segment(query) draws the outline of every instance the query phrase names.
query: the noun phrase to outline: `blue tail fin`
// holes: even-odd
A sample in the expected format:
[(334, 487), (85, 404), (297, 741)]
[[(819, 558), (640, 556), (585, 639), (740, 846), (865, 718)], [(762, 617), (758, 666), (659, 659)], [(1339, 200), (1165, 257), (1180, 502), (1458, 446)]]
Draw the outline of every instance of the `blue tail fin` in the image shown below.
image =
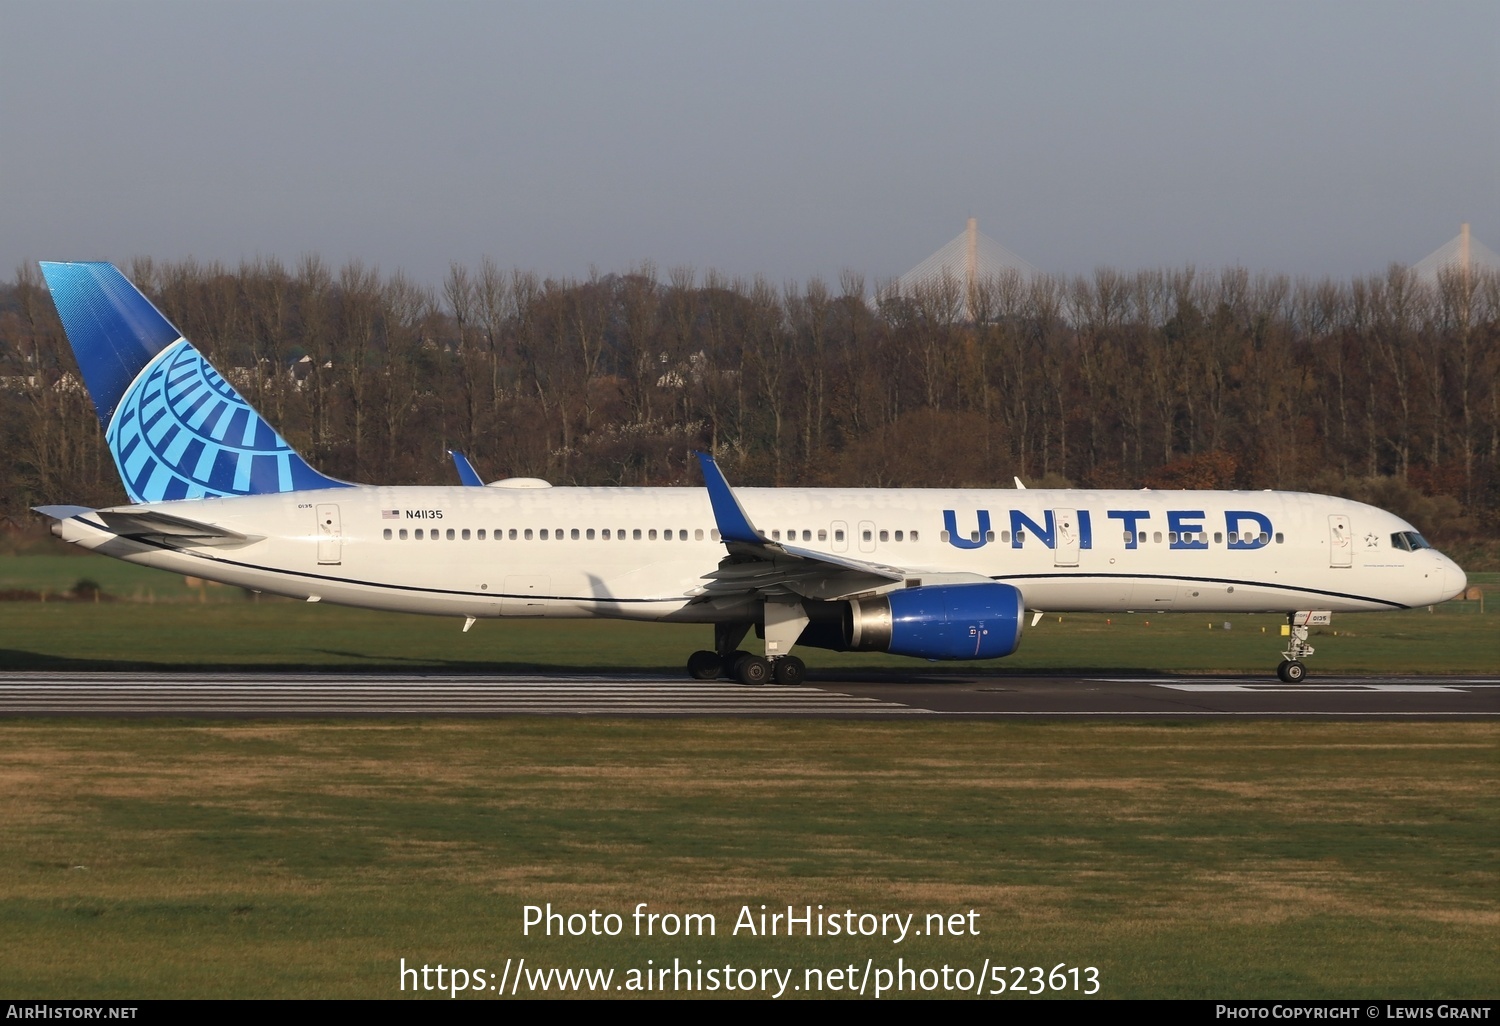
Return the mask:
[(99, 416), (127, 493), (135, 503), (187, 498), (272, 493), (347, 486), (312, 469), (175, 328), (114, 266), (106, 263), (43, 263), (41, 267)]

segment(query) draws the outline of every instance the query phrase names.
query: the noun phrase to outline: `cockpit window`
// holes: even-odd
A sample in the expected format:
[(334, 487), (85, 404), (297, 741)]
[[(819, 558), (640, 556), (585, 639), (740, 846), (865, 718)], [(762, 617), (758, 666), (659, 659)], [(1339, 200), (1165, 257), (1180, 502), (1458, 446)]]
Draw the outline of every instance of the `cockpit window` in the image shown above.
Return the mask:
[(1402, 551), (1414, 551), (1434, 548), (1431, 544), (1417, 532), (1411, 531), (1393, 533), (1391, 537), (1392, 547)]

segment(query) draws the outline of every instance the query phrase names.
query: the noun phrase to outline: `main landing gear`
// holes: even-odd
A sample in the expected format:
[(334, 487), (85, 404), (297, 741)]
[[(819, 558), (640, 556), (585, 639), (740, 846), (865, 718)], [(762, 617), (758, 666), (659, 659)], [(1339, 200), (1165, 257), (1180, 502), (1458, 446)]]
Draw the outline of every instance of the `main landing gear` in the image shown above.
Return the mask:
[(735, 650), (723, 658), (716, 652), (701, 650), (690, 655), (687, 666), (689, 675), (698, 680), (711, 680), (722, 676), (747, 685), (762, 685), (772, 682), (783, 685), (801, 685), (805, 679), (805, 663), (796, 656), (788, 655), (769, 660), (743, 650)]
[(687, 665), (688, 674), (696, 680), (711, 680), (723, 676), (746, 685), (763, 685), (772, 682), (783, 685), (801, 685), (805, 679), (805, 663), (798, 657), (785, 653), (795, 642), (807, 622), (800, 605), (768, 602), (766, 608), (766, 638), (767, 658), (737, 648), (753, 625), (749, 623), (715, 624), (715, 651), (701, 650), (690, 655)]
[(1289, 614), (1288, 619), (1290, 635), (1287, 649), (1282, 653), (1284, 658), (1277, 668), (1277, 675), (1284, 683), (1295, 684), (1303, 682), (1308, 672), (1303, 660), (1313, 654), (1315, 650), (1308, 642), (1309, 626), (1296, 624), (1294, 614)]

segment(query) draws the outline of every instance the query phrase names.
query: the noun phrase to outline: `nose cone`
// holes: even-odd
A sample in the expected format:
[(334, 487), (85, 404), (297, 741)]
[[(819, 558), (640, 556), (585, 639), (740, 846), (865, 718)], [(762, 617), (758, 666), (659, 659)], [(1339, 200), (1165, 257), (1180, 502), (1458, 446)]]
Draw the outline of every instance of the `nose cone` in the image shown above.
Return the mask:
[(1441, 596), (1437, 601), (1445, 601), (1462, 596), (1467, 589), (1467, 577), (1465, 573), (1455, 562), (1445, 555), (1438, 554), (1440, 572), (1438, 581)]

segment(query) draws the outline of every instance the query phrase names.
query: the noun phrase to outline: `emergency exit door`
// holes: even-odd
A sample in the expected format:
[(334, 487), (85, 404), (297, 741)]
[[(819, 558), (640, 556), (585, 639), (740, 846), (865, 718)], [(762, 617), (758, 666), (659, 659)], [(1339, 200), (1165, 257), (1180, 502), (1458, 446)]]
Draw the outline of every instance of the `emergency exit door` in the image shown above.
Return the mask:
[(341, 563), (341, 525), (338, 504), (318, 504), (316, 508), (317, 524), (318, 564), (331, 565)]
[(1055, 536), (1054, 565), (1060, 567), (1075, 567), (1079, 566), (1080, 538), (1077, 511), (1072, 509), (1055, 509), (1054, 514)]

